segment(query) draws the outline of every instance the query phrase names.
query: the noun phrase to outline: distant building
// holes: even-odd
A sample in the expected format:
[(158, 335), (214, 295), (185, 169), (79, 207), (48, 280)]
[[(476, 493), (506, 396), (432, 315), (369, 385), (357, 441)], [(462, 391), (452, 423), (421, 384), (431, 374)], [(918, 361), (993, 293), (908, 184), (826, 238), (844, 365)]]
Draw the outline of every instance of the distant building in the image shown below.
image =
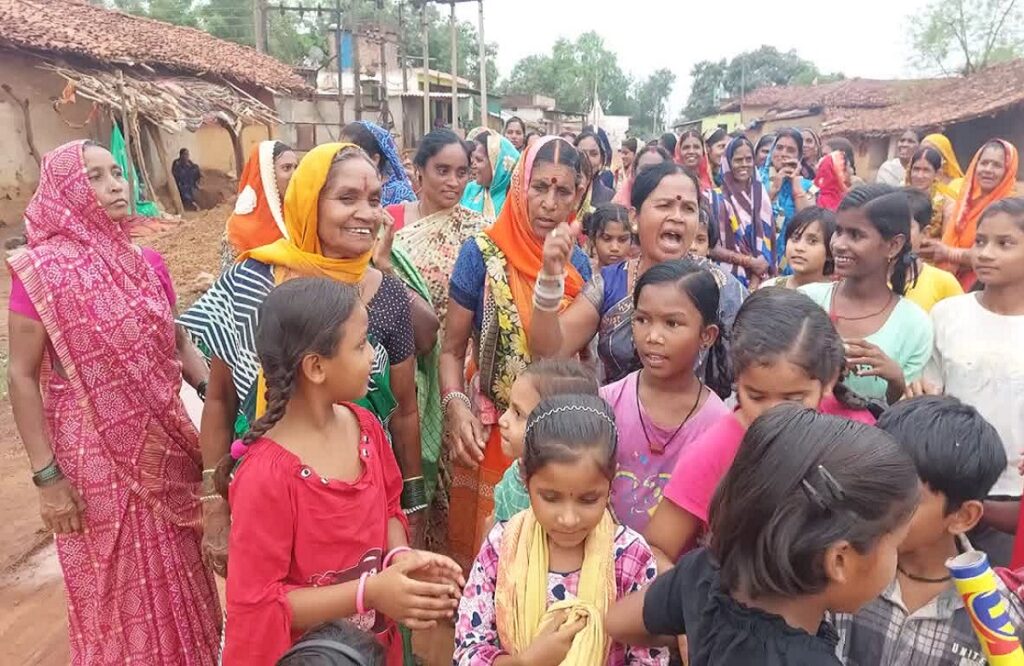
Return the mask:
[(1000, 137), (1024, 148), (1024, 60), (1017, 60), (992, 67), (967, 77), (909, 80), (850, 79), (818, 85), (765, 87), (722, 105), (722, 113), (738, 113), (745, 133), (753, 139), (782, 127), (810, 128), (826, 136), (847, 136), (855, 146), (858, 175), (870, 181), (881, 164), (894, 155), (898, 135), (908, 128), (923, 133), (941, 131), (948, 136), (956, 149), (959, 161), (965, 166), (984, 142), (991, 138)]
[(200, 168), (238, 175), (250, 146), (273, 135), (278, 121), (274, 97), (311, 94), (312, 90), (286, 65), (251, 48), (216, 38), (205, 32), (110, 10), (78, 0), (0, 0), (0, 81), (4, 85), (0, 100), (0, 135), (5, 150), (0, 155), (0, 194), (22, 200), (34, 191), (39, 175), (38, 157), (72, 139), (90, 139), (109, 145), (113, 122), (120, 123), (125, 99), (129, 113), (125, 134), (130, 134), (136, 166), (148, 191), (159, 193), (164, 189), (173, 209), (179, 206), (169, 169), (180, 148), (187, 148)]

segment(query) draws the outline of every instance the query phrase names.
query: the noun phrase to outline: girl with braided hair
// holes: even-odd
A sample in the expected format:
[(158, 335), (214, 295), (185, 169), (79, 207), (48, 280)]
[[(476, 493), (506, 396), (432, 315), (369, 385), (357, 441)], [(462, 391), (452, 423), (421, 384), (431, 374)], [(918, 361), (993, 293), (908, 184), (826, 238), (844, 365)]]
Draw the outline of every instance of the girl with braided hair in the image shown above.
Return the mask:
[[(408, 522), (401, 508), (402, 476), (380, 421), (369, 411), (352, 403), (367, 392), (374, 351), (368, 340), (368, 315), (356, 289), (327, 278), (296, 278), (274, 289), (262, 303), (255, 344), (265, 380), (267, 409), (218, 466), (218, 490), (228, 498), (233, 520), (230, 531), (224, 664), (273, 665), (305, 631), (324, 622), (349, 617), (363, 630), (373, 632), (389, 653), (388, 663), (401, 664), (402, 648), (395, 620), (413, 629), (426, 629), (453, 615), (462, 581), (459, 565), (447, 557), (408, 548)], [(240, 457), (229, 486), (224, 482)]]

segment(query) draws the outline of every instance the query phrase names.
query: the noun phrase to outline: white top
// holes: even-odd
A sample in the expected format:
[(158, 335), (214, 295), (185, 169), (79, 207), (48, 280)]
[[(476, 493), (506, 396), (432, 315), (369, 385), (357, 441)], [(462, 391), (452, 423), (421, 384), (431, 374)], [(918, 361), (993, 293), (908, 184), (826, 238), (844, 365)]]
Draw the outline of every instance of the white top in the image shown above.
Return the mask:
[(931, 316), (934, 328), (934, 351), (923, 375), (927, 382), (944, 388), (945, 393), (971, 405), (996, 428), (1003, 442), (1009, 465), (990, 492), (993, 496), (1021, 497), (1024, 483), (1016, 468), (1024, 446), (1024, 316), (998, 315), (984, 308), (973, 293), (945, 299), (932, 307)]
[(892, 158), (881, 165), (876, 175), (876, 182), (898, 187), (902, 187), (905, 183), (906, 170), (899, 158)]

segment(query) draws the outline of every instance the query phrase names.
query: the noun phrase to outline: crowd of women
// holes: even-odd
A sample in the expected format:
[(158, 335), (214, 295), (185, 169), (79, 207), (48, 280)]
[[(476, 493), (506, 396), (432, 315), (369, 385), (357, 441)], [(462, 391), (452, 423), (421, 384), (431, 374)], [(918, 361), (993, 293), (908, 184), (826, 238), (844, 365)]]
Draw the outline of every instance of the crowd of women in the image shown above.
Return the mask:
[[(965, 535), (996, 564), (1024, 564), (1024, 544), (1013, 550), (1022, 484), (1017, 468), (1024, 427), (1024, 199), (1014, 198), (1018, 150), (1003, 139), (985, 142), (963, 173), (947, 137), (905, 132), (871, 185), (858, 178), (852, 144), (795, 127), (753, 139), (720, 129), (623, 142), (616, 152), (601, 128), (542, 137), (515, 117), (500, 131), (434, 129), (405, 161), (389, 132), (367, 121), (344, 126), (339, 139), (302, 154), (275, 140), (254, 146), (224, 235), (222, 275), (200, 299), (176, 315), (176, 295), (161, 256), (131, 243), (127, 183), (108, 150), (91, 142), (66, 143), (43, 159), (39, 188), (25, 213), (28, 247), (10, 257), (10, 396), (47, 527), (54, 532), (66, 584), (72, 663), (227, 664), (413, 664), (411, 631), (455, 623), (455, 664), (655, 664), (842, 663), (858, 653), (858, 635), (834, 631), (894, 586), (924, 585), (922, 604), (950, 586), (931, 564), (953, 554), (938, 536), (910, 551), (908, 531)], [(990, 460), (976, 493), (960, 484), (955, 496), (901, 434), (924, 412), (981, 426), (951, 426), (969, 460)], [(183, 379), (205, 400), (199, 429), (190, 422), (179, 394)], [(930, 493), (945, 493), (946, 509), (922, 517)], [(226, 607), (222, 612), (213, 575), (226, 576)]]

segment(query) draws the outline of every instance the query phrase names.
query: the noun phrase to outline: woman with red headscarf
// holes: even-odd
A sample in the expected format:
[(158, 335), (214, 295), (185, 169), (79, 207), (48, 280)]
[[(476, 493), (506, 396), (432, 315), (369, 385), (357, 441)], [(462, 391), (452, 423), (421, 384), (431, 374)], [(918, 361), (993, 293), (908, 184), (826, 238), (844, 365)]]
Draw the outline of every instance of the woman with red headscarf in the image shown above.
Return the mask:
[(976, 279), (972, 264), (971, 251), (973, 247), (979, 219), (984, 211), (991, 203), (1015, 195), (1019, 161), (1017, 148), (1003, 139), (995, 139), (985, 144), (976, 154), (969, 167), (950, 220), (946, 220), (941, 240), (924, 240), (920, 252), (921, 257), (955, 273), (965, 290), (970, 290)]

